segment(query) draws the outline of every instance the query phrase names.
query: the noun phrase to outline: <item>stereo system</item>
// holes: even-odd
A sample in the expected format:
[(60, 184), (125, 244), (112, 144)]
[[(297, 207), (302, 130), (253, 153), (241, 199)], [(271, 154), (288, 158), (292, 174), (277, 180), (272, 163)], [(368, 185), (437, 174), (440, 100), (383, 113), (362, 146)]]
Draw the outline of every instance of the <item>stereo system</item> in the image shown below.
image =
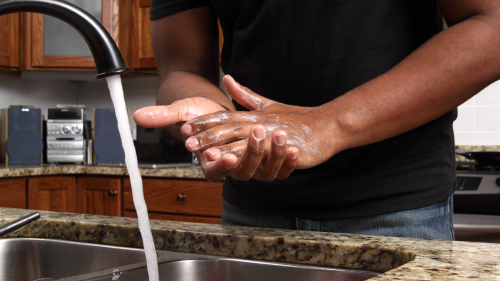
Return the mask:
[(8, 165), (36, 165), (42, 164), (43, 156), (42, 124), (43, 120), (41, 109), (37, 108), (5, 108), (1, 110), (0, 123), (0, 158), (2, 162)]
[(84, 117), (83, 108), (49, 108), (48, 113), (46, 133), (47, 157), (47, 163), (71, 163), (80, 164), (84, 162), (85, 152), (84, 129)]

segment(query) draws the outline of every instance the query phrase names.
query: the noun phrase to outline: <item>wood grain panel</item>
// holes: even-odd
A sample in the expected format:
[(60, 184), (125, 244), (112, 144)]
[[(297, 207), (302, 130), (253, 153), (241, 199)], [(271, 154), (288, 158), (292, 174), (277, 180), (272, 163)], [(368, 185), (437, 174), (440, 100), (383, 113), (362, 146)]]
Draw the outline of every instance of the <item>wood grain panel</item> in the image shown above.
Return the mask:
[(138, 6), (136, 11), (137, 17), (136, 15), (137, 21), (136, 28), (137, 36), (139, 40), (136, 41), (137, 46), (133, 53), (133, 57), (135, 56), (133, 68), (142, 69), (155, 68), (157, 67), (153, 52), (151, 32), (151, 23), (149, 19), (150, 7), (146, 6)]
[(68, 200), (67, 195), (67, 190), (65, 189), (53, 189), (49, 191), (50, 195), (49, 208), (50, 211), (65, 212), (66, 210), (66, 205)]
[(76, 212), (76, 178), (72, 176), (58, 176), (54, 177), (46, 177), (28, 178), (28, 208), (32, 209), (65, 212)]
[[(150, 219), (164, 220), (173, 221), (183, 221), (183, 216), (181, 215), (164, 214), (152, 213), (148, 213), (149, 220)], [(138, 218), (136, 217), (138, 217), (136, 212), (134, 211), (124, 211), (124, 217)]]
[(0, 16), (0, 67), (4, 67), (8, 69), (15, 68), (19, 67), (19, 35), (20, 33), (19, 28), (20, 18), (18, 13)]
[(16, 208), (20, 208), (27, 209), (27, 194), (26, 179), (0, 179), (0, 207)]
[[(198, 223), (219, 224), (221, 223), (221, 219), (219, 218), (204, 217), (194, 216), (178, 215), (168, 214), (148, 213), (149, 219), (164, 220), (173, 221), (194, 222)], [(125, 211), (124, 214), (125, 217), (137, 218), (137, 213), (134, 211)]]
[(221, 219), (219, 218), (202, 217), (192, 216), (184, 216), (184, 221), (187, 222), (205, 223), (210, 224), (221, 224)]
[[(149, 211), (154, 212), (159, 212), (220, 217), (222, 212), (222, 183), (214, 183), (203, 181), (181, 180), (155, 179), (143, 179), (144, 195)], [(129, 210), (134, 210), (131, 188), (129, 179), (124, 179), (124, 209)], [(181, 201), (176, 198), (180, 194), (185, 194), (185, 199)]]
[(121, 216), (122, 206), (121, 208), (122, 194), (122, 183), (120, 178), (84, 176), (77, 178), (78, 200), (77, 209), (78, 213), (115, 216)]

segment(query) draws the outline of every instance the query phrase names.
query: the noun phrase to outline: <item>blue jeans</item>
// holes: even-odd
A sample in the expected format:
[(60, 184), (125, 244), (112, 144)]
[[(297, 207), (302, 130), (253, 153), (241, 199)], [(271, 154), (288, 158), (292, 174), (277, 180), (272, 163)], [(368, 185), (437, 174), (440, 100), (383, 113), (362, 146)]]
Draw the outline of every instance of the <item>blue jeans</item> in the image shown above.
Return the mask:
[(241, 209), (224, 202), (222, 216), (222, 225), (233, 225), (298, 230), (359, 234), (382, 236), (405, 237), (428, 239), (447, 240), (454, 241), (454, 232), (452, 220), (453, 212), (453, 204), (452, 195), (449, 198), (436, 204), (418, 209), (404, 211), (380, 215), (343, 219), (309, 219), (266, 213), (261, 213), (254, 211)]

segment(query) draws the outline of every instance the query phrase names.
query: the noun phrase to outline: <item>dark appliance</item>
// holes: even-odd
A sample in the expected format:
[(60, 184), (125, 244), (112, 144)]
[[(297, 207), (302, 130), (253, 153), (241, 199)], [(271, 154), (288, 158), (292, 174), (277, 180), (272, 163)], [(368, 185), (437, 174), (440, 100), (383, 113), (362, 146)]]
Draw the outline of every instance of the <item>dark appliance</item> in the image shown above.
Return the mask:
[(165, 128), (147, 128), (137, 125), (137, 136), (135, 144), (140, 168), (156, 168), (186, 166), (192, 165), (193, 161), (193, 154), (186, 149), (183, 140), (177, 138)]
[(108, 164), (125, 164), (125, 155), (118, 129), (117, 121), (114, 109), (96, 109), (94, 111), (94, 136), (93, 140), (94, 156), (94, 163), (99, 165)]
[(43, 120), (41, 109), (35, 108), (5, 108), (1, 110), (0, 141), (0, 157), (3, 163), (10, 165), (31, 165), (42, 164), (43, 156), (42, 124)]
[(481, 242), (493, 242), (500, 243), (500, 152), (469, 152), (457, 149), (456, 153), (469, 159), (469, 161), (457, 162), (457, 189), (453, 196), (454, 202), (454, 222), (457, 240)]

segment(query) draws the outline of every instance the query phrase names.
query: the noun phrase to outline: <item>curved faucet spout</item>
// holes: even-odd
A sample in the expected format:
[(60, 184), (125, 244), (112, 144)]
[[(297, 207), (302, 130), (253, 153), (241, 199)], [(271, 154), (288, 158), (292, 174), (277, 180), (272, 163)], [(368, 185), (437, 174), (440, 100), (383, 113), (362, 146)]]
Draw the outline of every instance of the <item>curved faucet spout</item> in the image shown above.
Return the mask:
[(96, 78), (101, 78), (123, 73), (128, 71), (121, 55), (115, 43), (109, 34), (99, 22), (92, 16), (78, 7), (67, 2), (59, 0), (0, 0), (0, 15), (19, 12), (32, 12), (46, 14), (57, 18), (69, 24), (79, 32), (85, 40), (90, 48), (93, 55), (97, 70)]

